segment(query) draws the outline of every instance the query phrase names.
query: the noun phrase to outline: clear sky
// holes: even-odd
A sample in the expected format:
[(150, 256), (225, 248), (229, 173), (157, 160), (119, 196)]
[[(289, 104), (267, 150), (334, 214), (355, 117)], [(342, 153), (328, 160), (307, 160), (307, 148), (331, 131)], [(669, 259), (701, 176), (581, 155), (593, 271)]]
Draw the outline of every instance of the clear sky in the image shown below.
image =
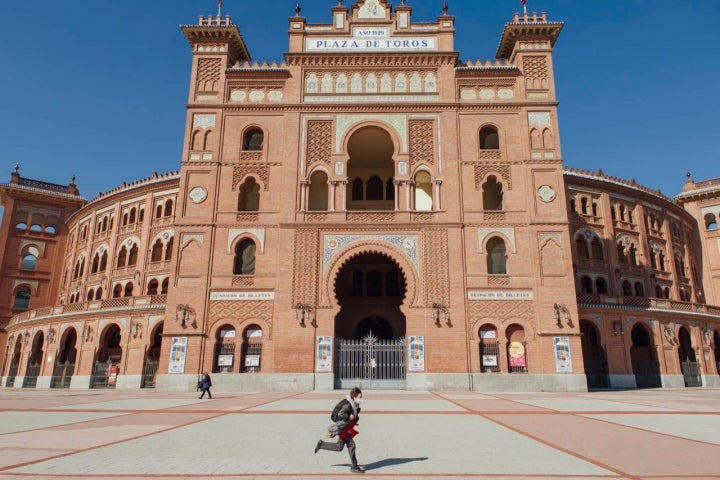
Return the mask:
[[(0, 7), (2, 49), (0, 83), (0, 182), (7, 182), (16, 162), (23, 177), (67, 185), (74, 174), (83, 197), (90, 199), (123, 183), (179, 169), (191, 55), (189, 46), (178, 27), (182, 24), (196, 24), (198, 14), (216, 14), (217, 0), (1, 0)], [(529, 11), (547, 12), (549, 20), (567, 22), (555, 48), (554, 61), (560, 120), (560, 137), (565, 165), (635, 180), (672, 197), (680, 192), (688, 170), (696, 180), (720, 177), (717, 126), (713, 123), (720, 107), (720, 0), (527, 0)], [(295, 14), (296, 0), (224, 0), (223, 10), (240, 28), (253, 60), (281, 61), (287, 48), (288, 18)], [(447, 0), (450, 14), (456, 16), (456, 48), (462, 60), (493, 59), (504, 24), (522, 7), (520, 0)], [(331, 23), (330, 9), (338, 0), (299, 0), (308, 23)], [(405, 0), (413, 9), (413, 21), (434, 21), (442, 11), (443, 0)]]

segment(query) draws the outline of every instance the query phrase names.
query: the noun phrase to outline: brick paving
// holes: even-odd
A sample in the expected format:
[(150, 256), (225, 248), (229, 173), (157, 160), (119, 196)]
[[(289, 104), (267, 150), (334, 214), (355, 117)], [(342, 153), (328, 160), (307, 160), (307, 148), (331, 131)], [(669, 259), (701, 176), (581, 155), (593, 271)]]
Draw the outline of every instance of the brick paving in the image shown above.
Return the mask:
[[(647, 480), (720, 480), (720, 389), (665, 389), (579, 393), (525, 393), (368, 391), (357, 439), (359, 461), (368, 469), (363, 478), (402, 479), (426, 478), (431, 479), (570, 480), (590, 479)], [(346, 392), (267, 392), (248, 394), (214, 392), (213, 400), (199, 400), (195, 394), (147, 391), (57, 390), (0, 389), (0, 479), (166, 479), (330, 479), (351, 476), (347, 452), (312, 451), (315, 443), (322, 435), (332, 407)]]

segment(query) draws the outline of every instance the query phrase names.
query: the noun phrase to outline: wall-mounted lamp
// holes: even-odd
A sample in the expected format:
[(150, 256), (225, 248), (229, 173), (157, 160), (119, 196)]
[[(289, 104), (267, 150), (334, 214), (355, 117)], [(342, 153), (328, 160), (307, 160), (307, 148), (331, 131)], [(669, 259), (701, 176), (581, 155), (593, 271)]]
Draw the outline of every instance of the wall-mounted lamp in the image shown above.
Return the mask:
[(142, 326), (140, 322), (135, 320), (132, 324), (132, 334), (133, 338), (137, 338), (138, 336), (142, 337)]
[(312, 321), (312, 314), (313, 308), (311, 305), (300, 303), (294, 305), (295, 312), (294, 315), (294, 320), (299, 323), (300, 326), (304, 326), (307, 321), (308, 323)]
[(622, 273), (620, 269), (619, 268), (615, 268), (614, 271), (615, 277), (618, 282), (620, 281), (622, 277)]
[(614, 320), (612, 323), (612, 327), (613, 333), (615, 336), (620, 335), (624, 335), (625, 331), (624, 333), (622, 322), (621, 320)]
[(177, 304), (174, 320), (175, 324), (179, 322), (182, 328), (186, 328), (189, 323), (193, 328), (197, 328), (196, 319), (196, 313), (194, 309), (188, 304)]
[(14, 334), (11, 334), (8, 338), (8, 339), (7, 343), (8, 347), (13, 343), (15, 336), (14, 338)]
[(29, 331), (27, 329), (24, 333), (23, 343), (26, 345), (29, 343), (30, 337), (31, 335)]
[(649, 276), (651, 283), (651, 285), (654, 287), (656, 283), (656, 275), (657, 274), (653, 273)]
[(564, 319), (568, 326), (572, 327), (573, 326), (569, 311), (565, 305), (566, 304), (559, 304), (555, 303), (553, 306), (553, 312), (552, 317), (558, 327), (562, 327), (562, 320)]
[(441, 322), (449, 322), (449, 312), (447, 306), (442, 303), (432, 303), (432, 309), (430, 314), (430, 318), (435, 324), (439, 326)]
[(55, 338), (56, 330), (52, 327), (51, 326), (48, 330), (48, 334), (47, 335), (48, 339), (48, 343), (53, 343)]
[(83, 337), (84, 341), (87, 342), (91, 340), (92, 338), (92, 329), (90, 325), (86, 325), (84, 330)]

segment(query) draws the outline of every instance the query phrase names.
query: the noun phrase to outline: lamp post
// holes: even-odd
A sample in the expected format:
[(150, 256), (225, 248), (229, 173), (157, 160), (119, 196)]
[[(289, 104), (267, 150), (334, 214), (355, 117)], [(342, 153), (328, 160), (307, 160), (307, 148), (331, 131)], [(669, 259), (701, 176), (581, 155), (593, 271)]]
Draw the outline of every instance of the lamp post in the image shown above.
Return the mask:
[(181, 328), (186, 328), (189, 323), (194, 329), (197, 326), (196, 321), (196, 313), (194, 309), (188, 304), (181, 304), (177, 305), (174, 319), (175, 323), (180, 323)]
[(436, 302), (432, 304), (432, 309), (430, 315), (430, 320), (434, 322), (437, 326), (440, 326), (441, 321), (444, 322), (449, 321), (449, 312), (446, 304)]
[(552, 317), (558, 327), (563, 327), (562, 320), (564, 319), (568, 326), (573, 327), (569, 309), (562, 303), (555, 303), (553, 306), (553, 312)]
[(294, 320), (299, 323), (300, 326), (304, 327), (306, 322), (311, 322), (313, 318), (312, 313), (313, 307), (308, 304), (298, 303), (294, 305), (295, 312), (294, 315)]

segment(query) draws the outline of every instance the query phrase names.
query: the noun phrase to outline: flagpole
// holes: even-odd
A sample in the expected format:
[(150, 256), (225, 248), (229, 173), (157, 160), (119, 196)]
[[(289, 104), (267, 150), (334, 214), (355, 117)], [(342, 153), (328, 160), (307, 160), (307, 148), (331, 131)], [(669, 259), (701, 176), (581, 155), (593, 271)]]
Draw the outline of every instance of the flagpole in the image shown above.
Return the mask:
[(220, 17), (221, 17), (221, 14), (222, 0), (218, 0), (218, 11), (217, 16)]

